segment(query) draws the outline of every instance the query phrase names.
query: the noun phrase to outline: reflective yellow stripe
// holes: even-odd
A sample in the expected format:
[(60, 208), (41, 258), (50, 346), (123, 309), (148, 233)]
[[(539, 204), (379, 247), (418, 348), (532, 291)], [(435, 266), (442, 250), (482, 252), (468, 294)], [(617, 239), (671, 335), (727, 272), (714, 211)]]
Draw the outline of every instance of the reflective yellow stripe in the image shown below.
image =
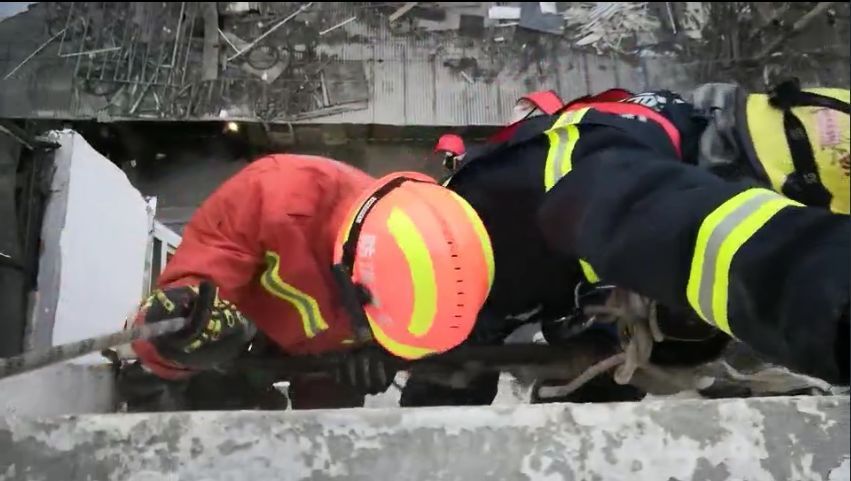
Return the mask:
[(802, 205), (767, 189), (755, 188), (740, 193), (723, 203), (705, 218), (699, 229), (686, 290), (688, 302), (701, 318), (727, 333), (732, 334), (729, 324), (728, 309), (729, 272), (736, 253), (749, 239), (779, 211), (786, 207)]
[(328, 328), (315, 299), (291, 285), (283, 281), (279, 274), (280, 258), (277, 253), (269, 251), (265, 256), (267, 267), (266, 271), (261, 275), (261, 284), (272, 295), (291, 304), (298, 312), (301, 318), (306, 336), (311, 339), (318, 333)]
[(572, 154), (579, 137), (579, 130), (577, 126), (589, 109), (588, 107), (566, 112), (559, 117), (550, 129), (545, 132), (549, 140), (549, 148), (546, 161), (544, 175), (545, 191), (549, 191), (560, 179), (569, 173), (572, 168)]
[(478, 238), (481, 244), (482, 252), (485, 257), (485, 261), (488, 273), (488, 289), (492, 286), (495, 273), (495, 268), (492, 245), (489, 235), (481, 219), (470, 204), (464, 199), (453, 191), (450, 191), (462, 207), (471, 223)]
[(438, 352), (430, 349), (406, 345), (395, 341), (382, 330), (380, 325), (367, 313), (367, 317), (371, 327), (372, 333), (376, 340), (380, 345), (391, 353), (399, 357), (406, 359), (416, 359)]
[(437, 311), (437, 288), (433, 264), (428, 247), (419, 230), (410, 217), (400, 209), (394, 207), (389, 216), (387, 222), (387, 227), (406, 259), (409, 269), (413, 290), (413, 307), (410, 321), (408, 325), (408, 331), (415, 336), (424, 336), (430, 329)]
[(586, 278), (589, 282), (594, 283), (600, 282), (600, 278), (596, 273), (591, 265), (586, 261), (582, 259), (579, 259), (579, 263)]

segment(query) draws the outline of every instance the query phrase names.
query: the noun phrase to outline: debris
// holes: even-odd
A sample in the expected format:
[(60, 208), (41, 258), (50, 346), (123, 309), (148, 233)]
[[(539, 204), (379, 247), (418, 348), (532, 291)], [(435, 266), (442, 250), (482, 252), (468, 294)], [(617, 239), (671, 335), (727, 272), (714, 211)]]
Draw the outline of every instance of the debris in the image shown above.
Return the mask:
[(600, 53), (605, 50), (610, 50), (623, 53), (622, 43), (627, 40), (633, 40), (637, 36), (654, 32), (659, 26), (659, 20), (652, 15), (646, 2), (579, 2), (571, 5), (563, 14), (564, 18), (568, 19), (571, 25), (579, 26), (574, 36), (577, 46), (591, 45)]
[(471, 15), (463, 14), (460, 16), (459, 31), (460, 35), (477, 38), (482, 38), (484, 33), (484, 17), (476, 15)]
[(819, 15), (826, 13), (829, 8), (836, 2), (819, 2), (814, 8), (800, 18), (787, 33), (778, 37), (767, 45), (756, 57), (757, 61), (768, 56), (782, 44), (787, 39), (796, 35), (816, 19)]
[(421, 19), (436, 21), (444, 21), (447, 17), (447, 13), (445, 9), (438, 7), (427, 7), (423, 5), (419, 5), (411, 12), (416, 18)]
[(556, 2), (539, 2), (541, 12), (547, 14), (545, 13), (557, 14), (558, 12), (557, 11)]
[(418, 18), (416, 25), (416, 29), (426, 32), (455, 31), (459, 30), (460, 26), (460, 14), (454, 11), (446, 12), (445, 18), (439, 21), (422, 18)]
[[(709, 18), (708, 11), (708, 7), (703, 2), (686, 2), (684, 5), (684, 12), (677, 19), (679, 22), (679, 28), (684, 32), (686, 36), (693, 40), (699, 40), (703, 37), (702, 32), (707, 23)], [(754, 3), (754, 5), (764, 5), (761, 3)]]
[(320, 71), (320, 84), (321, 86), (323, 106), (327, 106), (331, 104), (330, 99), (328, 92), (327, 86), (325, 80), (325, 73)]
[(202, 59), (202, 80), (216, 80), (218, 76), (218, 14), (215, 2), (204, 2), (202, 7), (204, 23), (204, 39)]
[(89, 55), (93, 55), (121, 50), (123, 47), (112, 47), (96, 49), (91, 50), (87, 51), (77, 52), (67, 54), (59, 55), (59, 57), (65, 58), (78, 56)]
[(231, 61), (245, 53), (254, 47), (259, 42), (304, 11), (308, 9), (314, 2), (309, 2), (306, 4), (301, 6), (294, 12), (286, 17), (255, 39), (245, 48), (226, 59)]
[(274, 46), (266, 44), (254, 48), (246, 57), (246, 63), (258, 70), (266, 70), (271, 68), (277, 64), (281, 58), (280, 50)]
[[(240, 49), (235, 44), (234, 40), (238, 40), (238, 42), (243, 44), (243, 47), (248, 45), (248, 42), (246, 42), (241, 39), (234, 34), (229, 32), (227, 33), (223, 32), (219, 27), (218, 32), (228, 45), (230, 47), (237, 53)], [(233, 41), (230, 37), (234, 37)]]
[(672, 7), (671, 2), (665, 2), (666, 9), (670, 23), (671, 29), (675, 36), (678, 32), (676, 20), (675, 20)]
[(366, 76), (363, 61), (346, 61), (337, 60), (328, 63), (321, 68), (321, 87), (327, 107), (364, 102), (369, 100), (369, 83)]
[(332, 31), (342, 27), (353, 21), (358, 17), (354, 16), (353, 16), (333, 26), (319, 32), (319, 36), (323, 36), (328, 33)]
[(66, 31), (67, 27), (59, 31), (37, 48), (29, 55), (8, 73), (5, 75), (4, 80), (9, 78), (18, 70), (44, 49), (48, 45)]
[(521, 7), (521, 13), (519, 27), (539, 32), (559, 35), (563, 32), (564, 22), (564, 18), (558, 14), (548, 13), (543, 13), (539, 4), (530, 2), (524, 2)]
[(290, 64), (291, 57), (289, 51), (285, 50), (269, 45), (263, 45), (253, 50), (247, 57), (246, 60), (241, 66), (241, 70), (258, 77), (266, 83), (271, 84), (284, 73)]
[(227, 2), (223, 12), (223, 14), (227, 15), (232, 14), (242, 14), (254, 11), (255, 13), (260, 11), (261, 2)]
[(521, 15), (521, 7), (501, 6), (491, 6), (488, 11), (488, 18), (496, 20), (519, 20)]
[(497, 37), (496, 37), (492, 40), (497, 43), (500, 43), (505, 41), (505, 37), (501, 36)]
[(467, 73), (462, 71), (460, 74), (468, 83), (473, 84), (474, 82), (473, 80)]
[(419, 3), (417, 2), (407, 2), (403, 6), (399, 8), (389, 16), (389, 23), (393, 23), (412, 9)]

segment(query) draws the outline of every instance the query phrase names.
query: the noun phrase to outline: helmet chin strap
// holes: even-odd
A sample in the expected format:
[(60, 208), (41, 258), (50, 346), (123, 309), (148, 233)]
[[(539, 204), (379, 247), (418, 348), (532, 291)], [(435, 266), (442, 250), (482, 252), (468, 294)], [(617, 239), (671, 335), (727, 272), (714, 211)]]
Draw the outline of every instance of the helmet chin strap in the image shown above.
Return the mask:
[(351, 319), (353, 331), (357, 342), (362, 343), (373, 341), (373, 335), (363, 306), (371, 301), (371, 295), (364, 285), (353, 282), (354, 265), (359, 237), (365, 221), (369, 213), (381, 198), (407, 181), (416, 182), (421, 182), (420, 180), (408, 177), (398, 177), (388, 182), (372, 193), (358, 209), (354, 217), (353, 223), (343, 244), (341, 261), (333, 265), (331, 269), (335, 280), (340, 290), (343, 304)]

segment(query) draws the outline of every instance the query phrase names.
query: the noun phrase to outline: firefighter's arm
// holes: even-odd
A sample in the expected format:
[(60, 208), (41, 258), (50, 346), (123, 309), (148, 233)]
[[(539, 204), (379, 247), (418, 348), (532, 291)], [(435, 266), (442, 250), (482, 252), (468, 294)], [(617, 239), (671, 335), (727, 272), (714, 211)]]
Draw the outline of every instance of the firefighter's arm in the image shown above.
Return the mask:
[(133, 342), (133, 349), (148, 369), (163, 378), (176, 379), (185, 377), (198, 370), (208, 369), (232, 359), (245, 349), (255, 332), (253, 325), (237, 308), (255, 276), (262, 259), (262, 251), (258, 240), (263, 188), (248, 169), (229, 180), (201, 205), (185, 229), (182, 242), (159, 279), (157, 289), (144, 301), (134, 317), (134, 324), (155, 322), (174, 317), (188, 317), (193, 321), (185, 331), (151, 340)]
[(849, 248), (851, 232), (847, 217), (816, 208), (803, 207), (771, 191), (729, 182), (637, 143), (610, 141), (607, 145), (574, 159), (573, 170), (550, 190), (540, 213), (540, 223), (554, 249), (586, 260), (603, 280), (634, 290), (668, 305), (690, 306), (700, 317), (747, 343), (774, 361), (833, 382), (848, 383), (849, 353)]

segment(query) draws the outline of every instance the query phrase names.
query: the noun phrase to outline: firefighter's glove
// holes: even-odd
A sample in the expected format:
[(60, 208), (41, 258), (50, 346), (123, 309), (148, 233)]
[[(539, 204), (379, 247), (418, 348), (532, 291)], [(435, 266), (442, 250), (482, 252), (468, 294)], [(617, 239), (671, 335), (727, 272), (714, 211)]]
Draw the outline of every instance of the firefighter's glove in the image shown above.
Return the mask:
[(167, 360), (194, 370), (211, 369), (234, 359), (244, 352), (256, 333), (256, 328), (233, 304), (221, 298), (217, 287), (208, 282), (204, 282), (199, 286), (173, 287), (155, 291), (145, 302), (137, 315), (136, 323), (151, 323), (178, 317), (187, 317), (190, 321), (187, 327), (175, 333), (161, 336), (150, 341), (156, 349), (158, 354)]
[(398, 361), (378, 347), (365, 347), (341, 354), (334, 375), (336, 382), (350, 386), (365, 394), (373, 395), (385, 392), (393, 381), (399, 365)]

